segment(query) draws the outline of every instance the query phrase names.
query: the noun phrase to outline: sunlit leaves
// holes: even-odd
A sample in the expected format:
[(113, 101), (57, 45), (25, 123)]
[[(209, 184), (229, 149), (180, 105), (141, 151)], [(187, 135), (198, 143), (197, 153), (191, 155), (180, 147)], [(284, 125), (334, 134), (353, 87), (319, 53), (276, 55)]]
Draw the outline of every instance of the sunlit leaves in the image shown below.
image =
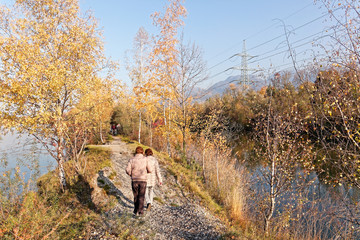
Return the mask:
[[(83, 120), (77, 120), (83, 117), (89, 119), (87, 115), (77, 111), (77, 107), (83, 111), (96, 113), (89, 116), (96, 118), (100, 114), (98, 105), (108, 102), (110, 91), (101, 91), (109, 86), (98, 77), (99, 71), (105, 67), (101, 37), (101, 33), (98, 29), (95, 19), (90, 15), (81, 16), (78, 1), (66, 0), (53, 1), (49, 0), (36, 1), (32, 0), (17, 0), (16, 8), (10, 9), (2, 7), (0, 11), (0, 29), (1, 89), (0, 101), (2, 104), (0, 120), (9, 128), (13, 128), (20, 132), (25, 132), (33, 135), (46, 146), (50, 153), (59, 163), (66, 158), (64, 150), (67, 139), (66, 135), (70, 128)], [(56, 143), (56, 148), (51, 147), (52, 143)], [(86, 126), (91, 126), (88, 121)]]

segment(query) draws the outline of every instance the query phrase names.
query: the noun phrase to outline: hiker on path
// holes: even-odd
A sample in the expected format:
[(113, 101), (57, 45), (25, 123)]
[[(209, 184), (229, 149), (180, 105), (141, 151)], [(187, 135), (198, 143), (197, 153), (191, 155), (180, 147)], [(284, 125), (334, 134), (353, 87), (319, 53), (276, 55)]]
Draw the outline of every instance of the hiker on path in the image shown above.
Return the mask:
[(147, 210), (148, 212), (151, 208), (152, 202), (153, 204), (154, 187), (156, 184), (156, 179), (157, 179), (160, 186), (162, 185), (162, 179), (160, 171), (159, 164), (157, 160), (153, 155), (153, 153), (151, 149), (150, 148), (145, 150), (145, 154), (149, 165), (152, 169), (153, 170), (152, 172), (147, 174), (147, 183), (145, 196), (145, 200), (147, 204)]
[(114, 137), (117, 133), (116, 130), (116, 126), (117, 125), (113, 124), (111, 126), (111, 133)]
[(126, 173), (131, 176), (132, 182), (132, 189), (134, 197), (134, 215), (140, 215), (140, 216), (144, 214), (144, 201), (147, 182), (147, 173), (151, 173), (153, 170), (149, 165), (146, 157), (143, 156), (144, 151), (142, 147), (138, 146), (135, 151), (134, 157), (130, 159), (126, 168)]

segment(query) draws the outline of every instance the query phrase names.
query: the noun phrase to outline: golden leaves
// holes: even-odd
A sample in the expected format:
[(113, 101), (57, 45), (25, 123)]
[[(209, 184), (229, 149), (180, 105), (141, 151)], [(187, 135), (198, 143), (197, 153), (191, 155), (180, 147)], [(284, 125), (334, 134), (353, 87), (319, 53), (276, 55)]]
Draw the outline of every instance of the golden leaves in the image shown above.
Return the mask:
[(78, 1), (66, 0), (55, 1), (51, 0), (36, 1), (32, 0), (18, 0), (16, 4), (18, 12), (13, 9), (1, 9), (0, 20), (0, 27), (3, 31), (0, 38), (1, 82), (1, 92), (0, 101), (3, 105), (0, 117), (2, 122), (7, 122), (6, 127), (15, 126), (18, 130), (39, 134), (44, 138), (56, 138), (66, 130), (69, 125), (94, 118), (104, 122), (109, 116), (109, 109), (113, 108), (109, 99), (111, 94), (104, 81), (97, 76), (99, 70), (105, 58), (102, 51), (103, 45), (101, 38), (101, 32), (97, 30), (97, 23), (93, 17), (81, 18), (79, 10)]

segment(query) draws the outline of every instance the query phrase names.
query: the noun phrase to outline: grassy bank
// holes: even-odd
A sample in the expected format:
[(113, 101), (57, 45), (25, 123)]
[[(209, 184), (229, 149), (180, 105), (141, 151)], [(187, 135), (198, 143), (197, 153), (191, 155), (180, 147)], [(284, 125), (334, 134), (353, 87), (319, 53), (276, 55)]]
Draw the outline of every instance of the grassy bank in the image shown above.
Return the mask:
[[(160, 164), (166, 167), (170, 174), (174, 176), (181, 185), (188, 191), (201, 199), (201, 203), (214, 213), (223, 218), (225, 217), (225, 213), (224, 208), (220, 205), (214, 200), (206, 189), (202, 182), (202, 178), (191, 168), (187, 167), (181, 159), (175, 159), (168, 157), (166, 153), (159, 152), (152, 148), (155, 156), (158, 158)], [(150, 147), (140, 144), (138, 142), (130, 140), (126, 137), (122, 137), (122, 141), (127, 142), (130, 149), (135, 150), (136, 146), (141, 146), (145, 149)]]
[[(70, 161), (66, 162), (65, 167), (67, 175), (67, 190), (63, 193), (59, 192), (58, 174), (56, 170), (47, 173), (39, 178), (37, 182), (38, 191), (24, 191), (18, 198), (5, 200), (4, 192), (2, 192), (0, 232), (0, 239), (87, 239), (94, 229), (101, 231), (103, 236), (110, 235), (119, 237), (119, 239), (133, 239), (124, 226), (117, 226), (118, 231), (110, 232), (102, 223), (102, 214), (106, 211), (111, 208), (115, 201), (115, 197), (107, 195), (105, 189), (97, 189), (96, 179), (98, 171), (105, 167), (111, 167), (110, 152), (103, 148), (95, 146), (91, 146), (82, 160), (82, 166), (86, 166), (80, 170), (75, 171), (75, 161)], [(98, 191), (95, 199), (93, 192)]]
[[(186, 161), (186, 160), (178, 158), (171, 158), (165, 153), (159, 152), (152, 148), (155, 156), (158, 158), (160, 164), (166, 168), (169, 173), (175, 178), (178, 183), (176, 186), (190, 193), (191, 198), (195, 199), (204, 207), (209, 210), (212, 214), (216, 216), (224, 222), (228, 226), (228, 231), (224, 233), (221, 239), (241, 239), (244, 237), (243, 232), (233, 221), (230, 210), (225, 207), (220, 201), (215, 199), (212, 195), (210, 189), (205, 186), (202, 176), (198, 174), (199, 166), (189, 166)], [(122, 137), (122, 141), (127, 142), (129, 147), (133, 151), (137, 146), (141, 146), (145, 149), (150, 147), (140, 144), (133, 140), (131, 140), (127, 137)], [(163, 202), (163, 199), (156, 199), (160, 202)]]
[[(18, 199), (5, 201), (3, 196), (1, 206), (0, 239), (88, 239), (93, 231), (102, 232), (102, 237), (111, 236), (120, 239), (137, 239), (131, 234), (134, 226), (128, 225), (126, 219), (114, 219), (115, 225), (108, 229), (103, 221), (104, 213), (113, 208), (117, 201), (116, 197), (107, 193), (106, 187), (98, 188), (98, 172), (104, 168), (111, 168), (110, 152), (102, 146), (90, 145), (81, 163), (69, 161), (64, 165), (67, 175), (67, 189), (65, 193), (59, 193), (58, 171), (54, 170), (40, 177), (37, 182), (38, 190), (24, 192)], [(174, 186), (190, 193), (188, 197), (196, 199), (200, 204), (208, 209), (230, 226), (227, 209), (213, 198), (195, 169), (187, 165), (183, 160), (170, 158), (165, 154), (154, 150), (154, 154), (158, 157), (160, 164), (166, 167), (169, 174), (173, 176), (178, 184)], [(148, 147), (123, 137), (122, 140), (128, 143), (128, 147), (133, 150), (138, 146)], [(235, 239), (240, 236), (236, 231), (224, 233), (223, 239)], [(80, 170), (74, 166), (83, 166)], [(158, 199), (159, 203), (166, 199)]]

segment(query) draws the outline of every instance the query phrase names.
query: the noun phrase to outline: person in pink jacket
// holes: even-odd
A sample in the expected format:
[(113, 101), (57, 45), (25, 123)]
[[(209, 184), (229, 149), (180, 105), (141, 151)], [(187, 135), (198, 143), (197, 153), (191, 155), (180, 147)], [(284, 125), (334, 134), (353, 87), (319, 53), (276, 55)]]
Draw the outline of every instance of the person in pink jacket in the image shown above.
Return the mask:
[(130, 159), (126, 168), (126, 173), (131, 176), (132, 182), (132, 189), (134, 197), (134, 215), (144, 215), (144, 201), (147, 182), (147, 173), (151, 173), (152, 169), (147, 160), (143, 155), (144, 151), (142, 147), (138, 146), (135, 151), (134, 157)]
[(160, 186), (162, 185), (162, 179), (160, 171), (159, 164), (157, 160), (153, 155), (153, 153), (151, 149), (150, 148), (145, 150), (145, 154), (148, 162), (153, 171), (152, 172), (147, 174), (147, 184), (145, 196), (145, 200), (147, 203), (147, 211), (150, 211), (152, 203), (153, 203), (153, 190), (157, 180)]

